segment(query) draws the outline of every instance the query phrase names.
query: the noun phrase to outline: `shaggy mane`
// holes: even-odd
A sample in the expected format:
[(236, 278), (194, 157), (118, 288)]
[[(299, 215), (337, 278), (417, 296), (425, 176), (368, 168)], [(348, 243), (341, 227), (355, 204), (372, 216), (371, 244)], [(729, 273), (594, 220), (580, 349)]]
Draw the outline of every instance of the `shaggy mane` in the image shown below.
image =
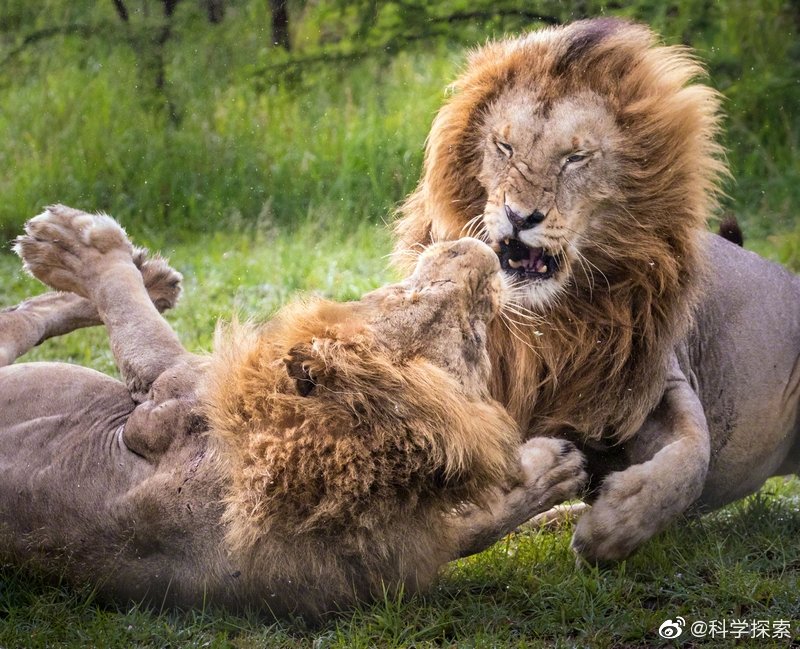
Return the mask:
[(529, 434), (575, 434), (585, 440), (623, 441), (635, 433), (664, 390), (667, 353), (689, 325), (704, 275), (701, 231), (716, 206), (719, 180), (727, 173), (717, 136), (719, 125), (719, 94), (707, 86), (693, 82), (705, 72), (685, 47), (660, 45), (649, 28), (620, 20), (600, 18), (542, 30), (523, 37), (491, 43), (471, 54), (466, 68), (453, 85), (453, 93), (436, 116), (427, 143), (423, 174), (419, 185), (404, 203), (396, 228), (398, 265), (405, 263), (402, 251), (465, 235), (467, 222), (483, 213), (487, 196), (478, 179), (484, 149), (479, 127), (487, 109), (507, 88), (533, 88), (545, 114), (552, 102), (587, 90), (603, 97), (624, 139), (617, 153), (623, 161), (623, 175), (616, 180), (626, 196), (623, 201), (602, 207), (602, 224), (591, 227), (581, 250), (594, 267), (594, 273), (574, 273), (557, 301), (542, 310), (540, 323), (524, 323), (513, 332), (502, 320), (494, 325), (490, 341), (494, 371), (493, 393)]
[[(498, 403), (472, 400), (458, 394), (458, 384), (443, 370), (420, 360), (398, 366), (358, 323), (358, 317), (345, 305), (321, 301), (291, 305), (263, 327), (235, 323), (218, 331), (202, 400), (211, 435), (232, 476), (226, 494), (228, 539), (233, 547), (248, 554), (263, 536), (276, 534), (295, 541), (336, 536), (350, 553), (369, 555), (400, 527), (391, 522), (436, 517), (467, 502), (482, 502), (488, 489), (515, 474), (516, 449), (520, 440), (515, 424)], [(314, 376), (314, 393), (309, 396), (297, 391), (287, 367), (298, 361)]]

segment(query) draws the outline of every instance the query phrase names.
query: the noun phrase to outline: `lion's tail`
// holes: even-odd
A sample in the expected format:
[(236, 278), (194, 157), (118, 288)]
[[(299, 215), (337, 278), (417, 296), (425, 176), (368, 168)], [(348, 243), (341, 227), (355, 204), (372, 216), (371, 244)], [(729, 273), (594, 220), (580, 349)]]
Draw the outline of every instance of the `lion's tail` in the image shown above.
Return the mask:
[(743, 233), (735, 216), (729, 214), (724, 216), (719, 225), (718, 232), (719, 235), (729, 241), (741, 247), (743, 247), (744, 240)]

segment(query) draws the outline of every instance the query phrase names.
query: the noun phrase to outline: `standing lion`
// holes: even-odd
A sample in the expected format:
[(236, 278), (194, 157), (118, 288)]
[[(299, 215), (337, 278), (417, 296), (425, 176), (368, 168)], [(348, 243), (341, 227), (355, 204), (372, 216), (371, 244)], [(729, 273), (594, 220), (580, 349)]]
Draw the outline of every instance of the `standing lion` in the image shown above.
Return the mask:
[(529, 435), (552, 435), (576, 441), (590, 458), (592, 508), (580, 519), (572, 542), (576, 552), (590, 560), (621, 560), (683, 512), (711, 510), (755, 491), (769, 476), (796, 472), (800, 463), (797, 416), (800, 391), (800, 282), (787, 271), (706, 232), (707, 220), (715, 207), (719, 181), (727, 173), (716, 138), (720, 122), (718, 93), (695, 80), (704, 72), (686, 48), (662, 46), (647, 27), (615, 19), (596, 19), (493, 43), (475, 52), (432, 125), (421, 182), (403, 206), (397, 228), (398, 252), (469, 234), (485, 239), (497, 253), (506, 277), (514, 284), (517, 323), (495, 322), (491, 333), (494, 393)]

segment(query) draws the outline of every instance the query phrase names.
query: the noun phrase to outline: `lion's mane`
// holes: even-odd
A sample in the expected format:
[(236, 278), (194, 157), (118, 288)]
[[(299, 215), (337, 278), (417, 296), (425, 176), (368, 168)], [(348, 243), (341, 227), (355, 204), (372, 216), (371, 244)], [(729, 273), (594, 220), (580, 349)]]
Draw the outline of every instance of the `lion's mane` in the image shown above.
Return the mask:
[[(483, 213), (487, 195), (478, 179), (483, 153), (480, 124), (488, 108), (509, 87), (535, 88), (542, 105), (586, 90), (605, 98), (622, 136), (620, 155), (624, 201), (603, 206), (601, 227), (595, 227), (582, 250), (595, 272), (574, 274), (558, 300), (542, 310), (541, 323), (525, 323), (515, 331), (499, 321), (491, 338), (495, 395), (525, 429), (536, 434), (576, 433), (585, 440), (624, 440), (635, 433), (664, 390), (666, 358), (676, 339), (686, 332), (703, 280), (702, 238), (699, 234), (716, 204), (718, 182), (727, 173), (717, 139), (719, 95), (708, 86), (692, 82), (705, 72), (685, 47), (661, 45), (647, 27), (619, 20), (598, 19), (542, 30), (523, 37), (491, 43), (474, 52), (435, 119), (428, 139), (422, 179), (402, 207), (396, 227), (398, 253), (439, 240), (464, 236), (466, 223)], [(397, 254), (399, 264), (409, 255)]]
[[(313, 301), (286, 306), (273, 320), (260, 328), (237, 324), (219, 330), (204, 398), (212, 439), (229, 478), (224, 488), (226, 539), (242, 569), (241, 583), (250, 575), (258, 578), (251, 586), (254, 595), (264, 591), (264, 583), (280, 586), (280, 596), (266, 597), (272, 610), (291, 610), (316, 616), (332, 607), (351, 606), (356, 600), (378, 597), (386, 584), (402, 584), (408, 593), (427, 586), (443, 563), (451, 559), (457, 544), (451, 514), (467, 503), (482, 503), (489, 490), (516, 475), (516, 451), (520, 437), (513, 421), (497, 402), (476, 400), (460, 395), (457, 381), (442, 369), (423, 362), (395, 363), (360, 323), (358, 312), (347, 305)], [(304, 397), (289, 387), (294, 364), (311, 371), (316, 384), (314, 397)]]

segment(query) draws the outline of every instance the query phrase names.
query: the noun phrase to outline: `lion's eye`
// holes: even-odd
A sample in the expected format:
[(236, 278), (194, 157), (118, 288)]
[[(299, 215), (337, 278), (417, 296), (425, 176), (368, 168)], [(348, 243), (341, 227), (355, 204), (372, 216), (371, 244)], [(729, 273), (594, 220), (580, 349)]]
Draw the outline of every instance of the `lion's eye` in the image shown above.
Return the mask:
[(498, 149), (505, 157), (510, 158), (513, 154), (513, 149), (511, 145), (507, 143), (502, 141), (496, 140), (495, 143)]
[(589, 155), (581, 153), (574, 153), (570, 155), (565, 159), (565, 164), (573, 164), (581, 162), (587, 159)]

